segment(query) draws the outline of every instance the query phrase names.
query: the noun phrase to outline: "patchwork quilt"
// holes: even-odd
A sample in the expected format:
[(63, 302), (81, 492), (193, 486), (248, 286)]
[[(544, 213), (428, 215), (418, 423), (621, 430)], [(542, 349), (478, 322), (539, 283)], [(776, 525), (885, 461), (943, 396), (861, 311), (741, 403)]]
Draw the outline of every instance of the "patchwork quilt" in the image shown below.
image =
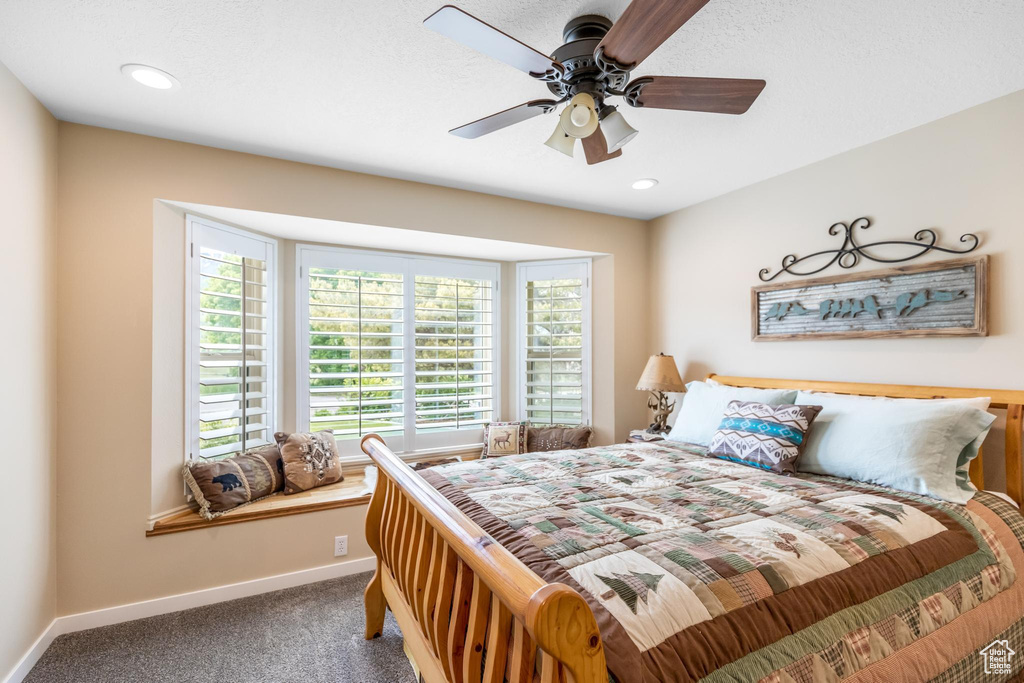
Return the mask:
[(654, 442), (522, 455), (449, 464), (422, 471), (423, 477), (546, 581), (570, 584), (589, 601), (601, 628), (611, 680), (622, 682), (678, 681), (803, 683), (843, 680), (923, 680), (944, 673), (946, 681), (967, 681), (982, 670), (977, 651), (1002, 632), (1019, 634), (1024, 607), (1024, 582), (1014, 582), (1024, 563), (1024, 518), (994, 495), (980, 493), (966, 507), (842, 479), (811, 475), (785, 476), (706, 456), (703, 449), (674, 442)]

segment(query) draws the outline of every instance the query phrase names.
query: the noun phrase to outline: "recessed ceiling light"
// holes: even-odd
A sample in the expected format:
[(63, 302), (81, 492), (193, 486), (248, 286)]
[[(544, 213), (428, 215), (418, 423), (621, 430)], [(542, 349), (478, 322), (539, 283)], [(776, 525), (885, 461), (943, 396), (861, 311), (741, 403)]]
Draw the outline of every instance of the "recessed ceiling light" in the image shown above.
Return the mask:
[(139, 64), (126, 64), (121, 67), (121, 72), (135, 81), (143, 85), (156, 89), (165, 90), (180, 88), (180, 82), (172, 75), (164, 71), (151, 66)]
[(659, 181), (655, 179), (651, 178), (643, 178), (637, 180), (633, 182), (631, 187), (636, 190), (644, 190), (652, 188), (656, 186)]

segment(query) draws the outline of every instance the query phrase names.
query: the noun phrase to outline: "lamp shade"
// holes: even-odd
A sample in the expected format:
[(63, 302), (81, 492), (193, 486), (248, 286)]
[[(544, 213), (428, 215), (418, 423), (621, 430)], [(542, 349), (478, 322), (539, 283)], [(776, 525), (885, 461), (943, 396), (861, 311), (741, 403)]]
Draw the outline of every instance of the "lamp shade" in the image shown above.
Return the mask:
[(550, 137), (544, 144), (549, 147), (563, 153), (570, 157), (573, 157), (576, 138), (567, 135), (562, 129), (560, 123), (556, 123), (556, 128)]
[(636, 136), (639, 132), (628, 124), (623, 116), (618, 111), (614, 111), (602, 119), (601, 126), (607, 142), (608, 153), (612, 153), (621, 148)]
[(659, 354), (650, 357), (636, 387), (637, 390), (672, 392), (681, 392), (685, 391), (685, 386), (679, 374), (673, 357)]

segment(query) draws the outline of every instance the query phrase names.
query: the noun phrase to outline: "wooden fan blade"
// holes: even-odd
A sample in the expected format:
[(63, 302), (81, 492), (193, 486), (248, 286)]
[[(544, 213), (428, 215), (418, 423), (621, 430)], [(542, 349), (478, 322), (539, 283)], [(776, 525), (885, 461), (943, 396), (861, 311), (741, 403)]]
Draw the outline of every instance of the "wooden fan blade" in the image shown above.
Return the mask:
[(766, 81), (757, 79), (737, 79), (657, 76), (637, 79), (626, 87), (627, 101), (635, 106), (716, 113), (735, 114), (744, 114), (764, 89)]
[(604, 58), (630, 71), (638, 65), (700, 10), (710, 0), (633, 0), (602, 40), (597, 49), (602, 52)]
[(450, 134), (469, 139), (474, 139), (545, 113), (551, 112), (558, 103), (554, 100), (534, 100), (502, 111), (450, 130)]
[(454, 6), (446, 5), (424, 20), (424, 25), (443, 35), (538, 78), (549, 78), (564, 71), (564, 66), (559, 62)]
[(592, 165), (621, 156), (623, 150), (619, 149), (610, 154), (608, 152), (606, 139), (599, 126), (591, 135), (582, 139), (582, 144), (588, 165)]

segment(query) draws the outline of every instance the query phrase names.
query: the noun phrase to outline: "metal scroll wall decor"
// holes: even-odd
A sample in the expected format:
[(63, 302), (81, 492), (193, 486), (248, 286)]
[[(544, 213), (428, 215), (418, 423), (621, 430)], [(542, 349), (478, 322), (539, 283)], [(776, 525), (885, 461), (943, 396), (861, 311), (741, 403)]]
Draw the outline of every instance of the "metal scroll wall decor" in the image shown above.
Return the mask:
[(752, 289), (752, 338), (757, 341), (811, 339), (946, 336), (982, 336), (987, 334), (986, 304), (988, 256), (972, 258), (918, 265), (907, 265), (885, 270), (763, 285)]
[[(979, 245), (979, 237), (970, 233), (962, 234), (959, 241), (969, 246), (958, 250), (936, 245), (937, 235), (933, 229), (923, 229), (914, 234), (913, 240), (885, 240), (863, 245), (858, 244), (856, 237), (858, 230), (865, 230), (871, 227), (872, 221), (867, 217), (861, 217), (848, 224), (839, 221), (828, 228), (829, 235), (838, 236), (841, 230), (844, 234), (844, 242), (839, 248), (821, 251), (801, 257), (791, 254), (784, 256), (781, 263), (781, 268), (772, 275), (769, 268), (762, 269), (759, 273), (759, 278), (765, 282), (770, 282), (784, 272), (798, 276), (810, 276), (822, 272), (837, 262), (841, 268), (850, 269), (859, 263), (861, 257), (875, 262), (892, 264), (906, 262), (917, 258), (932, 251), (954, 254), (964, 254), (974, 251)], [(899, 246), (915, 248), (915, 252), (900, 258), (886, 258), (875, 255), (865, 250), (882, 246)], [(819, 268), (802, 272), (794, 269), (798, 264), (820, 257), (832, 257)]]

